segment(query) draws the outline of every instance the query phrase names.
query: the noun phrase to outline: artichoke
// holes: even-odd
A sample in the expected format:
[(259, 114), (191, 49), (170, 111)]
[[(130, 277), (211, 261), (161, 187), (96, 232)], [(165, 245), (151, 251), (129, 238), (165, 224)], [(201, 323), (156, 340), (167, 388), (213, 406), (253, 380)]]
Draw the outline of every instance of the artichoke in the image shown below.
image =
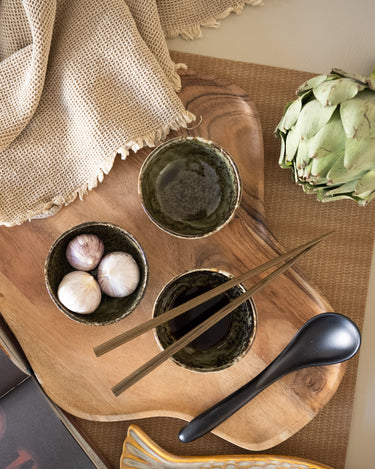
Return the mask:
[(298, 98), (287, 105), (282, 118), (275, 132), (281, 137), (281, 150), (279, 163), (282, 168), (292, 168), (295, 182), (302, 186), (306, 193), (315, 193), (318, 200), (323, 202), (342, 199), (353, 199), (363, 206), (375, 197), (375, 72), (369, 77), (348, 74), (335, 68), (329, 75), (319, 75), (305, 82), (297, 91)]

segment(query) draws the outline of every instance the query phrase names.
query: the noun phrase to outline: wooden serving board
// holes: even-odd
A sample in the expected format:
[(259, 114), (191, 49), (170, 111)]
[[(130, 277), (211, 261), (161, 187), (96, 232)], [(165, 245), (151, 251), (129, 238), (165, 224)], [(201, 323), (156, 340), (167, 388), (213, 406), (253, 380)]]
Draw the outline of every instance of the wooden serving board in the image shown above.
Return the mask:
[[(189, 420), (242, 385), (261, 371), (282, 349), (306, 320), (319, 313), (332, 310), (326, 300), (295, 271), (291, 270), (256, 295), (254, 299), (258, 314), (256, 338), (253, 345), (245, 357), (228, 369), (210, 373), (192, 372), (168, 361), (118, 397), (111, 392), (111, 387), (160, 351), (152, 331), (99, 358), (94, 355), (93, 347), (151, 317), (155, 300), (164, 285), (177, 275), (195, 268), (219, 268), (237, 275), (274, 257), (283, 251), (266, 227), (263, 210), (263, 157), (262, 134), (257, 111), (245, 92), (236, 86), (188, 72), (183, 78), (183, 89), (180, 95), (188, 110), (195, 113), (200, 124), (188, 131), (172, 132), (169, 137), (186, 134), (209, 138), (229, 151), (239, 167), (243, 188), (242, 201), (234, 219), (220, 231), (206, 238), (189, 240), (179, 239), (163, 232), (152, 223), (143, 211), (137, 192), (137, 180), (140, 167), (149, 150), (143, 150), (123, 161), (119, 160), (101, 185), (85, 197), (84, 202), (77, 201), (50, 218), (26, 223), (16, 228), (0, 228), (0, 310), (20, 342), (40, 382), (51, 399), (68, 412), (82, 418), (109, 421), (158, 416), (172, 416)], [(82, 325), (66, 317), (52, 304), (44, 284), (43, 269), (49, 247), (62, 232), (85, 221), (108, 221), (119, 225), (131, 232), (143, 246), (150, 265), (150, 277), (144, 298), (132, 314), (116, 324), (102, 327)], [(345, 371), (345, 364), (326, 367), (316, 367), (293, 373), (271, 386), (214, 431), (218, 435), (247, 449), (263, 450), (282, 442), (310, 421), (335, 392)]]

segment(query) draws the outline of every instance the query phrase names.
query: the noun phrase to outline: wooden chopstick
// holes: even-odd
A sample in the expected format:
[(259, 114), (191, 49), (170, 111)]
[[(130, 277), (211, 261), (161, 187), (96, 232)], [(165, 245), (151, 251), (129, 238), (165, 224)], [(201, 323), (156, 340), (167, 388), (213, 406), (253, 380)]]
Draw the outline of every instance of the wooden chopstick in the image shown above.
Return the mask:
[(99, 357), (106, 353), (135, 338), (165, 322), (172, 319), (222, 293), (236, 285), (249, 279), (254, 276), (259, 274), (291, 257), (296, 255), (310, 247), (316, 245), (329, 235), (332, 231), (293, 249), (288, 252), (277, 257), (228, 281), (188, 301), (183, 304), (145, 322), (125, 332), (120, 334), (97, 346), (93, 349), (96, 356)]
[(288, 261), (245, 292), (233, 300), (228, 304), (186, 334), (166, 349), (161, 352), (151, 359), (128, 376), (112, 387), (112, 392), (118, 396), (164, 362), (169, 358), (187, 345), (235, 309), (241, 304), (247, 300), (294, 264), (298, 259), (310, 250), (314, 246), (310, 246)]

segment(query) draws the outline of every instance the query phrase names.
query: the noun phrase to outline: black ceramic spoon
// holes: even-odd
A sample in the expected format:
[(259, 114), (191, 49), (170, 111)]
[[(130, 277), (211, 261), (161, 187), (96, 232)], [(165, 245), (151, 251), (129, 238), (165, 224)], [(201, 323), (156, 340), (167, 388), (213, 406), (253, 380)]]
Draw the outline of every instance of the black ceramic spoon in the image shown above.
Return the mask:
[(303, 368), (320, 365), (330, 365), (345, 361), (353, 357), (359, 351), (361, 340), (360, 333), (357, 327), (351, 320), (344, 316), (336, 313), (323, 313), (312, 318), (304, 324), (283, 351), (259, 374), (249, 382), (195, 418), (178, 432), (180, 441), (186, 443), (193, 441), (209, 432), (228, 418), (267, 387), (285, 375)]

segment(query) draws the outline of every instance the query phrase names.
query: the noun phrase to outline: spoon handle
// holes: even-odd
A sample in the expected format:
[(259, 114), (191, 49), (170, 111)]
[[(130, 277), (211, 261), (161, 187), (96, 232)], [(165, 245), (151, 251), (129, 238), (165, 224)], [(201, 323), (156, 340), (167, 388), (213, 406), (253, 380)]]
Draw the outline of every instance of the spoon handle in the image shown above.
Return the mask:
[(265, 369), (249, 382), (195, 418), (180, 431), (179, 436), (180, 441), (187, 443), (204, 435), (220, 424), (252, 399), (263, 390), (283, 376), (300, 369), (318, 365), (330, 365), (340, 363), (353, 357), (360, 348), (360, 333), (356, 325), (348, 318), (336, 313), (324, 313), (313, 317), (302, 326), (283, 350)]
[(250, 381), (202, 413), (180, 430), (178, 437), (182, 442), (187, 443), (196, 440), (212, 430), (228, 418), (256, 396), (267, 387), (289, 372), (287, 369), (283, 370), (279, 367), (283, 365), (280, 360), (284, 354), (285, 350), (277, 357), (260, 373)]

